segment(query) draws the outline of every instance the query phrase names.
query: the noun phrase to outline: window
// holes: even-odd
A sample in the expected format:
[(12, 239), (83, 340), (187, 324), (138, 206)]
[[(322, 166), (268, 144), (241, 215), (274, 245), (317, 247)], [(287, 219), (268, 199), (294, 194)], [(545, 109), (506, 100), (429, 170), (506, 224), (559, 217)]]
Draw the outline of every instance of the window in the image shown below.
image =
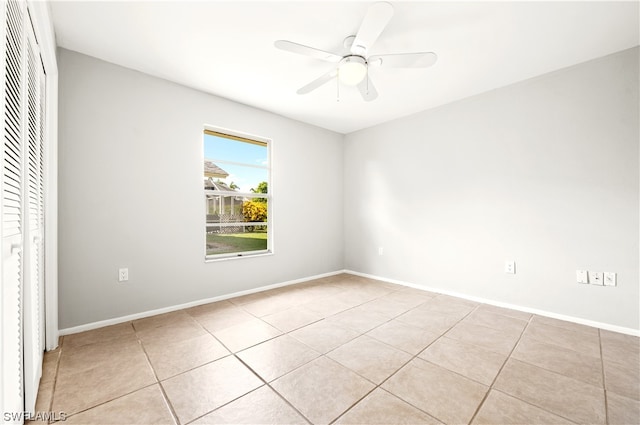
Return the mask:
[(237, 257), (268, 253), (272, 251), (271, 224), (270, 145), (269, 141), (225, 131), (205, 129), (204, 134), (204, 191), (206, 211), (205, 216), (205, 241), (206, 259)]

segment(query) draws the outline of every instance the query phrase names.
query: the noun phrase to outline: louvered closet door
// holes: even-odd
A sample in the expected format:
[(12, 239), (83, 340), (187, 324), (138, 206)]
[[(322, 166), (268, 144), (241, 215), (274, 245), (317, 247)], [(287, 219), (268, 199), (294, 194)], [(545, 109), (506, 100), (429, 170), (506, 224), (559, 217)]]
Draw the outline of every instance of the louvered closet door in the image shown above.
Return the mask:
[(22, 275), (24, 218), (24, 175), (23, 168), (25, 119), (26, 109), (24, 104), (26, 84), (25, 72), (26, 62), (24, 27), (26, 14), (25, 2), (10, 0), (2, 3), (3, 48), (2, 55), (3, 66), (2, 85), (3, 93), (2, 112), (3, 122), (2, 179), (2, 286), (1, 314), (2, 320), (2, 372), (0, 401), (2, 405), (2, 412), (20, 412), (24, 410), (22, 313), (23, 297), (22, 285), (23, 279)]
[[(39, 108), (40, 112), (39, 133), (39, 148), (40, 152), (38, 165), (39, 181), (38, 199), (39, 211), (38, 223), (39, 229), (39, 239), (37, 240), (38, 254), (38, 278), (39, 286), (38, 301), (38, 313), (39, 347), (42, 354), (45, 349), (45, 291), (45, 243), (44, 245), (45, 238), (44, 234), (45, 226), (45, 160), (46, 98), (46, 76), (44, 67), (40, 66), (39, 80), (40, 88), (40, 101)], [(43, 65), (39, 60), (38, 65)]]
[(31, 25), (27, 25), (27, 99), (26, 178), (26, 213), (28, 226), (25, 230), (25, 251), (24, 260), (25, 268), (24, 291), (24, 364), (25, 410), (34, 412), (38, 386), (41, 375), (44, 348), (41, 334), (44, 327), (40, 308), (43, 303), (41, 299), (43, 295), (43, 149), (43, 135), (42, 86), (44, 75), (38, 48)]

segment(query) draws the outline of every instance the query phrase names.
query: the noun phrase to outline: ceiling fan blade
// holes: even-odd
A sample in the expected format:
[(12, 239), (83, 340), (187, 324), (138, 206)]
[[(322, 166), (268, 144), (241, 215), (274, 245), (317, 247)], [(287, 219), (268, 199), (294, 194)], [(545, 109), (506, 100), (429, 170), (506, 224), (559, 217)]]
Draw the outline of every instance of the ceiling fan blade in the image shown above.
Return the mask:
[(329, 81), (337, 76), (337, 70), (333, 70), (325, 74), (308, 84), (297, 90), (297, 94), (301, 95), (306, 94), (318, 88)]
[(278, 40), (274, 42), (275, 47), (283, 50), (303, 55), (312, 57), (314, 58), (331, 62), (339, 62), (342, 58), (342, 57), (329, 52), (326, 52), (315, 48), (284, 40)]
[(357, 86), (364, 100), (368, 102), (375, 100), (378, 96), (378, 93), (374, 85), (369, 76), (368, 76), (360, 82)]
[(377, 2), (370, 6), (359, 29), (351, 47), (351, 54), (364, 56), (374, 43), (385, 28), (393, 15), (393, 7), (390, 3), (384, 2)]
[(401, 68), (426, 68), (432, 66), (437, 60), (437, 55), (432, 52), (420, 52), (416, 53), (393, 54), (379, 55), (372, 56), (368, 59), (368, 63), (373, 66)]

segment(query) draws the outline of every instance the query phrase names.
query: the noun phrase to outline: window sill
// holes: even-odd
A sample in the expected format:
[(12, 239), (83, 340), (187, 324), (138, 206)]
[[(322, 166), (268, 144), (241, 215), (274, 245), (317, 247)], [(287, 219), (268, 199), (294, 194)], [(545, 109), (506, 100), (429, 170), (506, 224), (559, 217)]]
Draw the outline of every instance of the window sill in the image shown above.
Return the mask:
[(209, 263), (225, 261), (243, 259), (261, 257), (274, 255), (272, 251), (264, 251), (266, 252), (254, 253), (256, 254), (236, 255), (225, 256), (219, 257), (205, 258), (205, 263)]

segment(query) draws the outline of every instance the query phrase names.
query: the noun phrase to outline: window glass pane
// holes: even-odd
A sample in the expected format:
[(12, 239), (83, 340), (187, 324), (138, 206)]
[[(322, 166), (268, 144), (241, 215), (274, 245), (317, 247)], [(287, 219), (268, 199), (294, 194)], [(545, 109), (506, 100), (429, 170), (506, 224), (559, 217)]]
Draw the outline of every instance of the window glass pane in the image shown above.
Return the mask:
[(239, 222), (237, 226), (233, 226), (207, 225), (206, 246), (206, 255), (214, 255), (236, 253), (240, 254), (244, 252), (259, 251), (267, 250), (267, 225), (246, 225)]
[(209, 164), (213, 164), (216, 168), (212, 170), (216, 170), (210, 173), (214, 182), (221, 182), (227, 187), (222, 187), (218, 190), (234, 190), (240, 192), (252, 193), (258, 190), (262, 190), (260, 184), (268, 181), (268, 170), (259, 168), (247, 167), (238, 165), (212, 161), (207, 159), (209, 168), (211, 170), (213, 169)]
[(231, 222), (244, 222), (244, 219), (242, 210), (244, 199), (245, 198), (232, 196), (224, 196), (208, 195), (207, 193), (206, 199), (207, 223), (214, 222)]
[(268, 166), (268, 153), (267, 146), (262, 144), (256, 144), (234, 140), (206, 134), (204, 136), (204, 150), (205, 158), (220, 159), (233, 162), (238, 162), (258, 166)]
[(268, 200), (261, 198), (246, 198), (231, 196), (212, 195), (206, 194), (206, 209), (207, 213), (206, 217), (207, 227), (220, 226), (225, 226), (231, 223), (237, 223), (240, 225), (250, 222), (262, 222), (266, 223), (268, 218)]

